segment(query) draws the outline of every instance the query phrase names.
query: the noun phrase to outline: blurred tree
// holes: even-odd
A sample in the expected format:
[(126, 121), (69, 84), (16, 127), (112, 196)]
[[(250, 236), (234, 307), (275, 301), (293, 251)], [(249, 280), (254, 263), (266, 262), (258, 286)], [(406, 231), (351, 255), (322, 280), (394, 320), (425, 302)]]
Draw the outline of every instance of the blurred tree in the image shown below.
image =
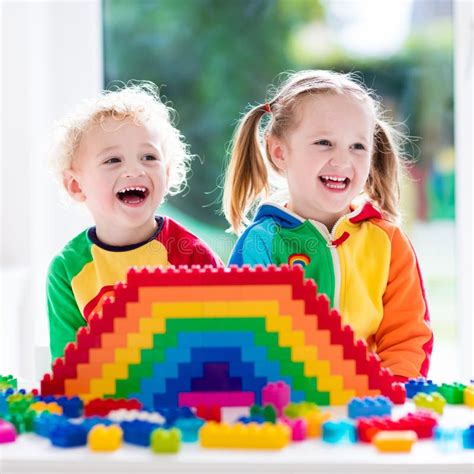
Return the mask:
[(162, 86), (162, 93), (169, 98), (179, 115), (179, 127), (191, 145), (191, 151), (201, 157), (202, 161), (194, 160), (190, 188), (186, 195), (170, 198), (170, 204), (214, 225), (225, 226), (223, 218), (219, 216), (221, 190), (217, 187), (221, 184), (226, 160), (226, 150), (237, 120), (247, 103), (264, 102), (267, 87), (279, 72), (298, 67), (288, 56), (289, 37), (301, 24), (323, 18), (323, 10), (318, 0), (195, 0), (103, 0), (105, 83), (107, 87), (114, 80), (126, 81), (130, 79), (150, 80)]

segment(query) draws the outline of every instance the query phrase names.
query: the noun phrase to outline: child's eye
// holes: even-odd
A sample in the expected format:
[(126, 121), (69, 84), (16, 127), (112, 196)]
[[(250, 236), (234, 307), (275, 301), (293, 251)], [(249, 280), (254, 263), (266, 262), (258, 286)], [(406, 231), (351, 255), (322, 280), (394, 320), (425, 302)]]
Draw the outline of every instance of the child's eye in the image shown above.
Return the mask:
[(159, 159), (156, 156), (149, 154), (144, 156), (143, 155), (143, 160), (146, 161), (155, 161)]
[(331, 146), (331, 142), (329, 140), (323, 139), (321, 140), (319, 140), (314, 143), (316, 145), (327, 146)]
[(105, 161), (104, 160), (104, 164), (110, 164), (119, 163), (121, 161), (120, 158), (115, 157), (111, 157), (113, 158), (110, 158)]

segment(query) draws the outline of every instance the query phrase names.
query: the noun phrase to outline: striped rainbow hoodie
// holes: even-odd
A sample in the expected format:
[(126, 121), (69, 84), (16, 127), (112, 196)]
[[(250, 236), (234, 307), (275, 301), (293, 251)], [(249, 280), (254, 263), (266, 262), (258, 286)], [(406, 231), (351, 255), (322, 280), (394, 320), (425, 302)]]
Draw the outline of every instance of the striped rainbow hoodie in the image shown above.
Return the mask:
[(423, 283), (415, 253), (409, 241), (399, 227), (383, 219), (381, 213), (369, 203), (340, 218), (329, 233), (326, 226), (319, 222), (302, 218), (285, 208), (274, 203), (265, 203), (259, 209), (252, 223), (238, 239), (228, 264), (300, 265), (304, 267), (306, 277), (314, 279), (318, 286), (318, 291), (327, 295), (331, 305), (340, 311), (344, 323), (351, 325), (357, 337), (365, 339), (371, 349), (377, 352), (384, 366), (391, 369), (394, 374), (401, 377), (427, 376), (433, 341), (433, 337), (429, 322), (429, 315)]

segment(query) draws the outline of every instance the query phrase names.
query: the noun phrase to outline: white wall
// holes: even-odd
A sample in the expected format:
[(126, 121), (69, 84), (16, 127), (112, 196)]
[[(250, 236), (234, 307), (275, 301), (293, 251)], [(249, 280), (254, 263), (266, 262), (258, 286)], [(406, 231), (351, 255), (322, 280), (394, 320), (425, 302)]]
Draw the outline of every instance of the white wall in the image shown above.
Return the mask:
[(458, 290), (458, 321), (459, 339), (461, 344), (460, 357), (461, 373), (467, 378), (472, 378), (474, 374), (473, 365), (473, 350), (472, 346), (474, 341), (473, 326), (473, 255), (472, 248), (474, 244), (472, 229), (474, 217), (473, 194), (474, 170), (472, 162), (474, 158), (474, 122), (473, 118), (474, 96), (474, 2), (463, 0), (454, 0), (455, 60), (455, 124), (456, 176), (456, 235)]
[(44, 290), (45, 272), (50, 259), (57, 250), (90, 223), (88, 216), (75, 208), (66, 208), (60, 203), (56, 185), (48, 171), (46, 152), (53, 122), (59, 118), (83, 98), (96, 94), (102, 87), (102, 26), (99, 0), (84, 1), (3, 1), (0, 20), (1, 50), (1, 158), (0, 217), (2, 242), (0, 260), (2, 296), (0, 326), (0, 373), (13, 373), (18, 376), (31, 379), (45, 371), (48, 362), (45, 351), (37, 351), (35, 347), (48, 345)]

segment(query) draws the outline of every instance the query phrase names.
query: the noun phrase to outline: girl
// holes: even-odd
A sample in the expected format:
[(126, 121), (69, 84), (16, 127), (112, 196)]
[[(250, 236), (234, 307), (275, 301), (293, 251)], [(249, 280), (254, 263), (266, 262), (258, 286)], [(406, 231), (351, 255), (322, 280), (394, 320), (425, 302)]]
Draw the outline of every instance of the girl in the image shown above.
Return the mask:
[[(234, 136), (231, 160), (228, 168), (224, 190), (224, 212), (234, 232), (239, 231), (248, 214), (260, 199), (269, 195), (272, 175), (285, 183), (287, 197), (283, 205), (273, 202), (264, 202), (258, 209), (252, 222), (238, 240), (230, 259), (229, 264), (276, 264), (303, 265), (306, 276), (317, 282), (319, 292), (327, 294), (331, 305), (340, 310), (344, 322), (351, 325), (357, 337), (366, 339), (371, 349), (377, 352), (385, 366), (402, 379), (427, 375), (433, 340), (423, 284), (414, 250), (407, 238), (398, 226), (399, 179), (402, 164), (393, 129), (381, 118), (379, 105), (369, 92), (347, 75), (326, 71), (304, 71), (290, 75), (267, 103), (254, 107), (242, 118)], [(357, 206), (355, 198), (364, 200)], [(267, 119), (261, 127), (262, 118)]]

